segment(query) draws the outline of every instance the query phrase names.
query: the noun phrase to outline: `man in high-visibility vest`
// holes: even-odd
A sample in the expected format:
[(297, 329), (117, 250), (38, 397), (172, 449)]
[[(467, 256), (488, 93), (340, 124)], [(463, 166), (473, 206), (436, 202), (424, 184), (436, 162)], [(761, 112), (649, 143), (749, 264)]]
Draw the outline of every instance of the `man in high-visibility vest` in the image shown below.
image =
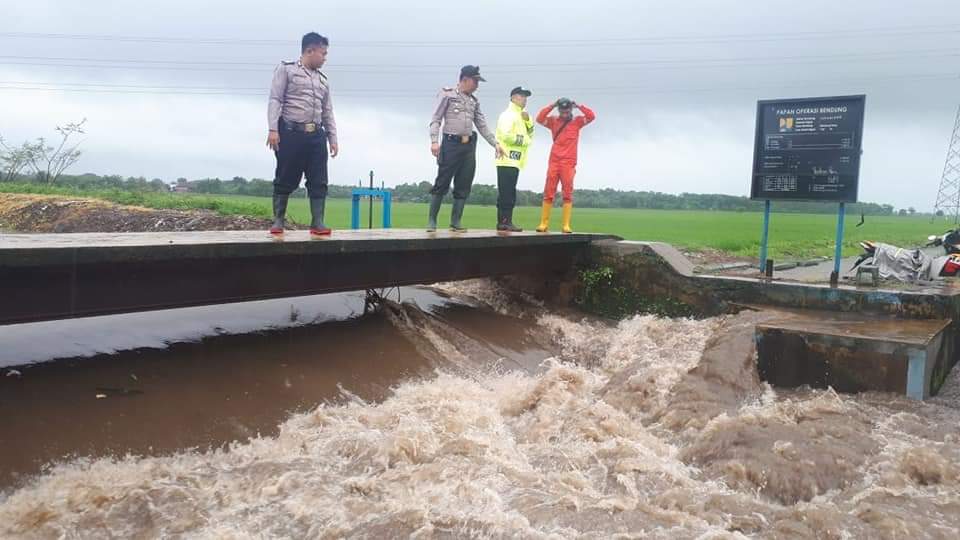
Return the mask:
[[(563, 208), (562, 233), (572, 233), (571, 223), (573, 182), (576, 171), (579, 134), (580, 130), (595, 119), (595, 113), (587, 107), (566, 98), (560, 98), (554, 103), (541, 110), (536, 117), (537, 122), (550, 130), (554, 141), (550, 155), (540, 223), (536, 228), (537, 232), (547, 232), (558, 182), (562, 185)], [(559, 116), (549, 116), (554, 108), (558, 108)], [(573, 116), (573, 108), (578, 108), (582, 115)]]
[(506, 110), (499, 116), (496, 129), (496, 139), (504, 149), (504, 153), (496, 159), (498, 186), (497, 210), (498, 214), (496, 227), (497, 231), (521, 232), (522, 228), (515, 225), (511, 220), (516, 201), (516, 188), (520, 170), (525, 166), (528, 149), (532, 141), (534, 130), (533, 120), (525, 109), (528, 98), (532, 92), (522, 87), (512, 89), (510, 97), (511, 101)]

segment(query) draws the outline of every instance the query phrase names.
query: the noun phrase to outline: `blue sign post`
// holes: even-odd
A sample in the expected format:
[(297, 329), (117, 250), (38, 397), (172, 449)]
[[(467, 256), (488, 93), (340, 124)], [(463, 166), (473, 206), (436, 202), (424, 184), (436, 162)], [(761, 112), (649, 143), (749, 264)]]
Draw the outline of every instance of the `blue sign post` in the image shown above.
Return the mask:
[(841, 266), (842, 250), (842, 245), (844, 233), (845, 207), (845, 203), (840, 201), (839, 207), (836, 239), (834, 269), (830, 279), (831, 284), (836, 284), (838, 283)]
[(391, 191), (384, 189), (354, 188), (352, 194), (351, 229), (360, 229), (360, 201), (362, 197), (370, 197), (371, 201), (375, 198), (379, 198), (383, 200), (382, 215), (382, 228), (391, 228), (392, 196)]
[(759, 266), (761, 272), (764, 271), (767, 258), (768, 250), (769, 227), (771, 208), (771, 201), (766, 199), (763, 220), (761, 242), (761, 246)]

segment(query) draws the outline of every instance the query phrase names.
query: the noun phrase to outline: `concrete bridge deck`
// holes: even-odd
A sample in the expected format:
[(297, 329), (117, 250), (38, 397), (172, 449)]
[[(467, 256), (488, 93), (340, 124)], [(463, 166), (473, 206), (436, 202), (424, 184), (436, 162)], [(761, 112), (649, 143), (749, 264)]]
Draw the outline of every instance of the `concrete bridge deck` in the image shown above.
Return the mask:
[(427, 233), (419, 230), (384, 229), (363, 231), (335, 231), (331, 237), (311, 238), (306, 231), (290, 231), (278, 238), (263, 231), (221, 231), (178, 233), (0, 234), (0, 324), (6, 324), (314, 294), (515, 274), (541, 274), (547, 277), (569, 271), (593, 241), (612, 237), (584, 234), (501, 233), (485, 231)]

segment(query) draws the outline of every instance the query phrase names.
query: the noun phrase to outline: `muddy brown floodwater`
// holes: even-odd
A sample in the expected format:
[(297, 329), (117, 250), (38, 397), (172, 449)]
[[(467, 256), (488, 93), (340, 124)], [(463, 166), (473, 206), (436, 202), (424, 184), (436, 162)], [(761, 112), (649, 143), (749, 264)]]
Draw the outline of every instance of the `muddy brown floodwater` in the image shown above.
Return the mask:
[[(613, 324), (544, 309), (481, 281), (400, 291), (406, 301), (362, 317), (358, 295), (336, 295), (260, 304), (260, 321), (241, 305), (23, 327), (0, 334), (9, 343), (0, 359), (55, 357), (57, 348), (88, 357), (34, 365), (1, 380), (0, 537), (21, 538), (318, 538), (451, 537), (534, 538), (958, 538), (960, 532), (960, 380), (954, 372), (940, 396), (922, 404), (889, 394), (840, 395), (828, 389), (773, 389), (757, 379), (753, 327), (772, 315), (754, 312), (705, 320), (673, 320), (639, 316)], [(156, 348), (96, 355), (130, 347), (143, 342)], [(162, 345), (163, 341), (181, 341), (198, 327), (193, 342)], [(42, 348), (35, 337), (51, 337)]]
[[(552, 354), (531, 339), (534, 322), (510, 318), (454, 301), (424, 289), (402, 288), (399, 298), (418, 307), (392, 305), (384, 312), (363, 315), (362, 293), (318, 296), (314, 310), (335, 319), (325, 323), (236, 335), (216, 335), (159, 348), (145, 348), (0, 370), (16, 374), (0, 378), (0, 410), (3, 414), (0, 436), (4, 443), (0, 460), (0, 489), (14, 487), (47, 465), (65, 458), (159, 454), (190, 448), (207, 449), (258, 435), (273, 436), (290, 413), (310, 411), (320, 403), (342, 401), (345, 395), (381, 402), (399, 382), (429, 375), (438, 365), (419, 351), (419, 341), (407, 337), (414, 322), (449, 332), (463, 332), (476, 340), (471, 357), (486, 366), (501, 362), (531, 370)], [(108, 341), (111, 334), (128, 332), (144, 324), (157, 324), (156, 315), (101, 317), (96, 325), (82, 324), (81, 334), (97, 328), (102, 334), (92, 340)], [(239, 305), (215, 308), (167, 311), (165, 316), (202, 319), (224, 310), (258, 311), (256, 307)], [(0, 338), (17, 339), (20, 349), (31, 349), (44, 334), (35, 330), (31, 337), (9, 328)], [(48, 328), (79, 326), (75, 320), (39, 325), (20, 325), (20, 329), (40, 326)]]

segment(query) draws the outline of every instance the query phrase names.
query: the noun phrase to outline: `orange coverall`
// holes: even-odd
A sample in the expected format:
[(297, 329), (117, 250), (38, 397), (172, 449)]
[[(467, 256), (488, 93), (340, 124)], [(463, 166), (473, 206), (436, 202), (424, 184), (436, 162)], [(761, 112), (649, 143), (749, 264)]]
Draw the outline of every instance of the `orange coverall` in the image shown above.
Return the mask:
[(596, 119), (595, 112), (580, 103), (579, 107), (583, 114), (575, 116), (564, 126), (565, 121), (558, 116), (548, 116), (552, 109), (552, 105), (545, 107), (538, 113), (536, 121), (550, 130), (554, 139), (549, 159), (548, 169), (544, 191), (544, 201), (552, 203), (555, 197), (558, 181), (562, 186), (562, 196), (565, 203), (572, 203), (573, 183), (576, 170), (579, 133), (582, 128)]

